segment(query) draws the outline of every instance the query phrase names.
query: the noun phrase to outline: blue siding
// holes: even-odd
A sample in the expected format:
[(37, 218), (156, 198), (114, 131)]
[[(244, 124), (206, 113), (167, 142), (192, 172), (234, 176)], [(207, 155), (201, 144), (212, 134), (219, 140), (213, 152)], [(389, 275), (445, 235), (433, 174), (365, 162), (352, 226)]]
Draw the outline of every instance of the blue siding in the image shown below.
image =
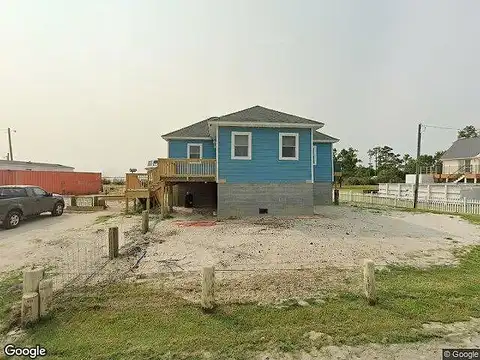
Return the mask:
[[(311, 129), (273, 128), (219, 127), (219, 156), (217, 165), (219, 170), (218, 177), (228, 183), (304, 183), (312, 180), (311, 143)], [(231, 131), (252, 132), (252, 160), (239, 160), (231, 159)], [(279, 160), (279, 133), (299, 133), (299, 160)]]
[(169, 158), (183, 159), (187, 158), (187, 144), (191, 143), (196, 144), (200, 143), (203, 144), (203, 157), (201, 158), (208, 159), (216, 159), (216, 154), (214, 146), (213, 140), (196, 140), (192, 139), (190, 140), (186, 139), (184, 140), (168, 140), (168, 154)]
[(317, 152), (317, 161), (314, 167), (314, 173), (315, 179), (314, 177), (315, 182), (332, 182), (333, 171), (332, 166), (332, 143), (314, 143), (314, 146), (316, 146)]

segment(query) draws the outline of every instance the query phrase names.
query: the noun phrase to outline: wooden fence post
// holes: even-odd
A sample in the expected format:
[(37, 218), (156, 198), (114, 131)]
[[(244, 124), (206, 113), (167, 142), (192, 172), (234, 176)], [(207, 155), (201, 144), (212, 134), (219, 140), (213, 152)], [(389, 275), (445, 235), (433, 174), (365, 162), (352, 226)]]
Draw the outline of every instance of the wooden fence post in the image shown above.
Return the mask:
[(44, 268), (40, 267), (39, 268), (35, 268), (26, 270), (23, 272), (23, 294), (27, 293), (38, 292), (39, 288), (40, 281), (43, 279), (44, 273)]
[(145, 209), (142, 213), (142, 233), (144, 234), (148, 232), (149, 230), (149, 212), (146, 210)]
[(41, 280), (39, 286), (39, 314), (41, 318), (47, 315), (51, 308), (53, 300), (53, 282), (50, 278), (49, 280)]
[(463, 211), (466, 215), (467, 211), (467, 199), (465, 196), (463, 199)]
[(369, 305), (375, 305), (377, 302), (376, 289), (374, 269), (374, 262), (368, 259), (364, 259), (364, 267), (363, 271), (364, 279), (364, 285), (365, 295)]
[(201, 304), (203, 311), (209, 311), (213, 310), (214, 306), (214, 267), (204, 267), (202, 274), (202, 285)]
[(23, 294), (22, 298), (21, 313), (21, 321), (23, 325), (36, 322), (39, 318), (39, 294), (36, 292), (29, 292)]
[(351, 189), (349, 192), (349, 202), (352, 202), (353, 198), (353, 192)]
[(112, 227), (110, 228), (109, 229), (108, 239), (109, 247), (109, 259), (111, 260), (117, 257), (118, 257), (118, 253), (119, 239), (118, 227)]

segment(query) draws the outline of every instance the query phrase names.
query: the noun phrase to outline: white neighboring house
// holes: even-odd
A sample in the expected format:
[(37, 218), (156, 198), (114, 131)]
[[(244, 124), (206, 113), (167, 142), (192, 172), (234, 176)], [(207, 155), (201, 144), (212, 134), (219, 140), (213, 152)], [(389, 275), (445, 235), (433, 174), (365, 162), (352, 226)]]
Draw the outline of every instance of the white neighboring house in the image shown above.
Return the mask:
[(42, 163), (27, 161), (20, 161), (0, 160), (0, 170), (15, 170), (38, 171), (51, 171), (70, 172), (74, 172), (74, 167), (71, 167), (58, 164)]
[(463, 138), (456, 140), (441, 158), (442, 164), (442, 173), (448, 181), (449, 179), (462, 180), (473, 179), (475, 183), (480, 177), (480, 137), (475, 137), (473, 138)]

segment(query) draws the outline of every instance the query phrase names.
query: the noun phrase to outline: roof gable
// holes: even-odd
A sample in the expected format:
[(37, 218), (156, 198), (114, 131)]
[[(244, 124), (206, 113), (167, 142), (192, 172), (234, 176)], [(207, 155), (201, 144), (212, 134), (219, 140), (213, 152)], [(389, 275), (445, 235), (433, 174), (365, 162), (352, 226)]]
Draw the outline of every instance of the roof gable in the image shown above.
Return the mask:
[(316, 142), (329, 142), (334, 143), (339, 141), (339, 139), (338, 139), (317, 131), (316, 130), (313, 134), (313, 141)]
[(212, 137), (209, 131), (209, 124), (222, 123), (236, 124), (240, 125), (247, 123), (251, 125), (260, 124), (265, 125), (272, 124), (272, 128), (275, 125), (286, 125), (308, 127), (322, 127), (324, 124), (320, 122), (305, 118), (289, 114), (259, 106), (255, 106), (250, 108), (218, 117), (213, 117), (193, 124), (175, 131), (162, 135), (163, 139), (187, 138), (196, 139), (203, 138), (208, 139)]
[(214, 117), (201, 121), (180, 129), (169, 133), (162, 136), (164, 138), (210, 138), (209, 131), (208, 122), (217, 119)]
[(218, 117), (216, 120), (221, 123), (223, 122), (240, 123), (246, 122), (251, 123), (261, 123), (284, 124), (292, 124), (316, 126), (320, 127), (324, 125), (323, 123), (309, 119), (285, 113), (260, 106), (255, 106), (250, 108), (222, 116)]
[(479, 156), (480, 152), (480, 137), (475, 137), (473, 138), (464, 138), (456, 140), (448, 150), (444, 154), (441, 158), (441, 160), (458, 159), (464, 159), (473, 158)]

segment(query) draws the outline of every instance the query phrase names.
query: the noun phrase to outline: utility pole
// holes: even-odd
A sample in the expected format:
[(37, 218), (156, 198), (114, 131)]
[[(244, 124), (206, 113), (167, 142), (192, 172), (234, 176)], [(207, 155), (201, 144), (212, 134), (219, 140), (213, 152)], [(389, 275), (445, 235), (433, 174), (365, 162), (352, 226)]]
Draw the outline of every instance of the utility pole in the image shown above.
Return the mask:
[(416, 167), (416, 175), (415, 179), (414, 198), (413, 207), (417, 209), (418, 197), (419, 184), (420, 170), (420, 166), (421, 146), (421, 137), (422, 125), (421, 122), (418, 126), (417, 142), (417, 146)]
[(13, 154), (12, 147), (11, 134), (11, 130), (12, 129), (8, 128), (8, 136), (9, 148), (10, 160), (13, 161)]

